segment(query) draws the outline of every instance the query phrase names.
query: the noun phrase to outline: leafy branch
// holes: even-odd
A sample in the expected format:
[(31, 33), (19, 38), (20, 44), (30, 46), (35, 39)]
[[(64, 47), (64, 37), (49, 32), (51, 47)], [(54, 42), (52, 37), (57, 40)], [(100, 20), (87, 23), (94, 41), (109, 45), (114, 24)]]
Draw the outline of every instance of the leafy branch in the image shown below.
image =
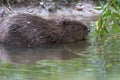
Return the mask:
[(96, 31), (98, 35), (99, 36), (103, 36), (109, 33), (114, 33), (112, 34), (117, 33), (119, 33), (120, 31), (120, 4), (119, 6), (120, 2), (119, 0), (118, 2), (115, 0), (111, 0), (113, 1), (108, 1), (106, 5), (104, 6), (103, 11), (101, 14), (99, 19), (96, 23)]

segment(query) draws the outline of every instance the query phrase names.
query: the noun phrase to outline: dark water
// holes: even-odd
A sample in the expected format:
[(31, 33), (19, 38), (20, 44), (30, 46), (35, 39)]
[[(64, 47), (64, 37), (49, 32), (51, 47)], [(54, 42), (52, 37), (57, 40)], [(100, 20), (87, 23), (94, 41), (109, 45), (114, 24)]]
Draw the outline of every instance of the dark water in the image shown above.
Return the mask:
[(112, 37), (107, 37), (104, 39), (98, 41), (94, 38), (92, 37), (91, 36), (89, 40), (76, 43), (72, 44), (58, 45), (52, 45), (42, 46), (38, 48), (32, 47), (34, 48), (22, 48), (12, 47), (1, 45), (0, 46), (0, 80), (118, 80), (120, 79), (119, 75), (120, 75), (120, 36), (110, 36)]

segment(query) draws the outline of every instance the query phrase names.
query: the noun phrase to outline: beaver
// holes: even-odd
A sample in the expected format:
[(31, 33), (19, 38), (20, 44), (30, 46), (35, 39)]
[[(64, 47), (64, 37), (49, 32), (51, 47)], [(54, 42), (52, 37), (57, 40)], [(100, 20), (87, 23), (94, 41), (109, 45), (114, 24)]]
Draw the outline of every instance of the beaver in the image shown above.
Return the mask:
[(30, 46), (46, 44), (61, 43), (65, 43), (78, 41), (83, 40), (85, 39), (89, 31), (88, 27), (84, 24), (82, 22), (68, 19), (63, 19), (58, 21), (55, 19), (45, 19), (37, 15), (22, 13), (21, 14), (17, 14), (7, 18), (3, 20), (1, 20), (0, 27), (0, 42), (6, 44), (12, 45), (25, 46)]

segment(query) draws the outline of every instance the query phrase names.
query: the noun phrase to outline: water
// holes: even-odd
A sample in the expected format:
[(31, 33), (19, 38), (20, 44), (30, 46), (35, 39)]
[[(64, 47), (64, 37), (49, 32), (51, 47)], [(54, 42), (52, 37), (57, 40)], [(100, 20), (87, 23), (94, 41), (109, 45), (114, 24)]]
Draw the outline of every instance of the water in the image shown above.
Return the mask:
[(118, 36), (112, 36), (110, 37), (106, 37), (105, 39), (99, 40), (94, 39), (96, 38), (90, 37), (89, 36), (89, 40), (75, 43), (71, 44), (57, 45), (50, 45), (42, 46), (38, 48), (37, 47), (27, 48), (22, 48), (12, 47), (1, 45), (0, 46), (0, 80), (119, 80), (120, 70), (120, 54), (120, 37)]

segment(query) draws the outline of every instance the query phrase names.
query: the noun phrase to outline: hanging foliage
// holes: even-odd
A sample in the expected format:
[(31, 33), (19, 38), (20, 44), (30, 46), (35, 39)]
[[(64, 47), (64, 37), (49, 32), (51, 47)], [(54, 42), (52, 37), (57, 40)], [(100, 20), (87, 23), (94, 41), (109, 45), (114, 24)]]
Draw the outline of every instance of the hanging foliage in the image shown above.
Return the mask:
[(116, 1), (117, 0), (111, 0), (113, 1), (108, 1), (105, 6), (104, 5), (103, 12), (101, 14), (99, 19), (96, 23), (96, 31), (98, 35), (98, 36), (102, 36), (110, 33), (114, 34), (115, 33), (119, 33), (120, 31), (120, 0)]

